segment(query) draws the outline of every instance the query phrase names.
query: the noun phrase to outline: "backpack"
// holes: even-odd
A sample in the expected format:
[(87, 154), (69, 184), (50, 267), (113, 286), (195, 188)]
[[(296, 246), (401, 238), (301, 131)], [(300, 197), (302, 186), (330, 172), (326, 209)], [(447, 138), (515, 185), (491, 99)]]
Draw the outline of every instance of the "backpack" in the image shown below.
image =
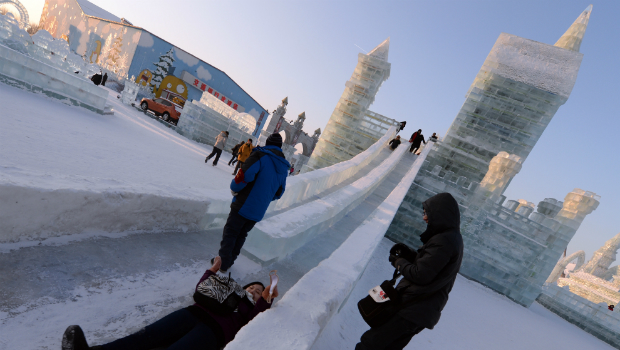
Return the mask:
[(220, 276), (216, 274), (210, 276), (198, 285), (193, 296), (196, 303), (205, 308), (219, 315), (226, 315), (235, 311), (241, 301), (245, 298), (251, 303), (254, 304), (253, 298), (249, 298), (246, 291), (233, 279), (229, 276)]

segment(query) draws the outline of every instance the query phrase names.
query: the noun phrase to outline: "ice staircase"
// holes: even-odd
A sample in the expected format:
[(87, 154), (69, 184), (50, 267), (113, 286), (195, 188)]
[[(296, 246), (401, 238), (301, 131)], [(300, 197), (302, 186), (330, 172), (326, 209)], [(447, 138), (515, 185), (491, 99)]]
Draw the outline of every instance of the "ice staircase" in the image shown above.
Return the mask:
[[(286, 195), (270, 208), (266, 217), (250, 234), (243, 253), (231, 271), (241, 283), (266, 279), (269, 270), (279, 270), (281, 299), (273, 307), (244, 328), (226, 349), (245, 348), (249, 338), (255, 344), (257, 334), (274, 332), (273, 322), (295, 322), (299, 333), (288, 331), (273, 337), (260, 337), (260, 342), (274, 349), (309, 349), (329, 320), (344, 302), (365, 268), (374, 250), (386, 231), (431, 146), (425, 148), (419, 156), (408, 154), (406, 144), (390, 152), (386, 143), (397, 133), (392, 128), (385, 136), (367, 150), (349, 161), (288, 179)], [(191, 296), (196, 280), (208, 266), (208, 260), (217, 254), (223, 222), (229, 210), (229, 201), (212, 202), (201, 223), (205, 229), (197, 232), (169, 232), (138, 234), (121, 237), (99, 237), (56, 245), (37, 246), (0, 253), (0, 314), (5, 313), (4, 319), (47, 308), (49, 303), (68, 303), (84, 309), (82, 294), (91, 295), (88, 300), (101, 293), (111, 293), (109, 298), (127, 298), (123, 284), (144, 280), (143, 287), (136, 287), (154, 299), (157, 306), (141, 307), (138, 312), (143, 323), (151, 322), (169, 312), (192, 303)], [(186, 280), (177, 280), (174, 286), (157, 286), (159, 275), (180, 274), (184, 271), (193, 277)], [(109, 326), (127, 318), (126, 311), (120, 310), (102, 322)], [(122, 333), (137, 331), (143, 324), (122, 324), (117, 325)], [(111, 340), (104, 331), (94, 344)], [(265, 317), (270, 318), (269, 322), (259, 321)]]

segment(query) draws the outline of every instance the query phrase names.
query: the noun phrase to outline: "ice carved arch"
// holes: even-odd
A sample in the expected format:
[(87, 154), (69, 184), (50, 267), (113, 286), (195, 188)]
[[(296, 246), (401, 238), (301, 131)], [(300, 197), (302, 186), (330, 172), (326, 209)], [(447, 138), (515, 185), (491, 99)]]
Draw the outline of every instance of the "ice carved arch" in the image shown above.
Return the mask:
[(24, 25), (29, 25), (29, 16), (27, 11), (25, 7), (17, 0), (0, 0), (0, 5), (12, 5), (16, 8), (19, 13), (20, 17), (20, 21), (24, 23)]
[(578, 270), (584, 264), (585, 260), (585, 253), (582, 249), (564, 258), (558, 262), (549, 277), (546, 281), (546, 283), (553, 283), (557, 282), (557, 281), (568, 264), (577, 259), (576, 265), (574, 271)]

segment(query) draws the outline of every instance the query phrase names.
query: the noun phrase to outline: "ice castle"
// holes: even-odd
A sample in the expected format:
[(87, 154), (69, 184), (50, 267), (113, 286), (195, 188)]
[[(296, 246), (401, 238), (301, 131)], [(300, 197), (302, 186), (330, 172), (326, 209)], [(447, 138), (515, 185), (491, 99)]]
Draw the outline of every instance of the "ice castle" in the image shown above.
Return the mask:
[(482, 283), (522, 305), (529, 306), (541, 292), (541, 287), (585, 217), (597, 207), (600, 197), (594, 193), (576, 189), (568, 194), (563, 203), (551, 198), (539, 203), (537, 212), (533, 212), (534, 204), (525, 200), (504, 202), (503, 192), (516, 174), (560, 106), (567, 101), (575, 83), (583, 55), (579, 50), (592, 9), (590, 5), (554, 46), (504, 33), (500, 34), (469, 90), (464, 103), (444, 138), (432, 149), (400, 207), (387, 233), (388, 238), (416, 247), (421, 245), (419, 237), (426, 227), (422, 219), (422, 202), (439, 192), (448, 192), (454, 195), (461, 207), (465, 254), (460, 274)]
[(388, 61), (390, 39), (388, 38), (367, 54), (358, 53), (358, 63), (350, 79), (345, 84), (345, 89), (329, 120), (321, 137), (316, 145), (315, 149), (307, 164), (303, 167), (302, 172), (306, 172), (330, 166), (337, 163), (348, 160), (367, 149), (385, 134), (390, 127), (398, 123), (394, 120), (368, 110), (369, 106), (374, 102), (375, 96), (383, 83), (389, 78), (391, 65)]

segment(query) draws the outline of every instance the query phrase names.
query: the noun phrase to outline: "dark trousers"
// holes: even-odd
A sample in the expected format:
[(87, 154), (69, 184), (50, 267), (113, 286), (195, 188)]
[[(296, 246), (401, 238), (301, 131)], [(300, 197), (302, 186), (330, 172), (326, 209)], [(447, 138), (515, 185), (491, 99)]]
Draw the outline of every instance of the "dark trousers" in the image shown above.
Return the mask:
[(219, 255), (222, 260), (221, 270), (228, 270), (234, 263), (234, 262), (240, 253), (248, 233), (254, 226), (256, 222), (245, 218), (236, 211), (231, 209), (226, 223), (224, 227), (222, 240), (220, 246)]
[(222, 151), (222, 150), (216, 147), (214, 147), (212, 152), (206, 157), (205, 162), (205, 163), (215, 155), (215, 160), (213, 161), (213, 165), (217, 165), (217, 163), (221, 155)]
[(238, 161), (233, 172), (233, 175), (237, 175), (236, 174), (238, 170), (243, 164), (245, 162)]
[(234, 154), (234, 152), (231, 159), (228, 163), (228, 165), (234, 164), (236, 163), (238, 159), (237, 158), (237, 154)]
[(418, 150), (420, 146), (420, 144), (412, 144), (409, 150), (409, 152), (414, 152)]
[(372, 328), (364, 333), (361, 337), (360, 343), (356, 345), (355, 350), (401, 350), (409, 343), (413, 336), (421, 332), (424, 328), (417, 325), (397, 315), (395, 315), (392, 319), (382, 326), (376, 328)]
[(198, 349), (217, 350), (217, 340), (215, 335), (211, 328), (197, 319), (186, 309), (181, 309), (168, 315), (152, 324), (147, 326), (136, 333), (102, 346), (104, 350), (149, 350), (157, 348), (167, 347), (167, 350), (187, 350)]

